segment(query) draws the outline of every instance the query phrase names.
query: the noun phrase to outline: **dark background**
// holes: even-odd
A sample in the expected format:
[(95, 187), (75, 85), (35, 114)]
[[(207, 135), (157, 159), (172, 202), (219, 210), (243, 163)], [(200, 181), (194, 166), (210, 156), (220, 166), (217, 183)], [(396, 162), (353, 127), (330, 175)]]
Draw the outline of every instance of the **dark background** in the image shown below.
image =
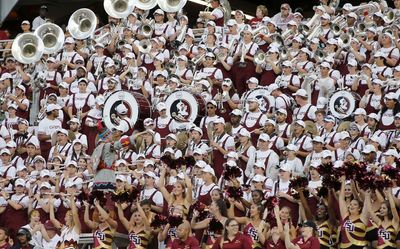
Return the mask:
[[(7, 29), (14, 37), (20, 30), (20, 25), (22, 21), (28, 19), (31, 23), (35, 17), (38, 16), (40, 5), (47, 5), (49, 10), (48, 17), (55, 21), (56, 24), (60, 25), (67, 24), (70, 15), (76, 10), (80, 8), (91, 8), (98, 16), (103, 24), (106, 22), (106, 14), (103, 7), (103, 0), (49, 0), (45, 1), (41, 0), (20, 0), (9, 14), (5, 21), (1, 24), (0, 29)], [(269, 1), (255, 0), (251, 1), (241, 0), (230, 0), (231, 9), (234, 10), (239, 9), (243, 10), (246, 14), (255, 15), (256, 7), (261, 4), (266, 5), (269, 11), (269, 16), (272, 16), (278, 12), (282, 3), (289, 3), (292, 8), (293, 13), (296, 8), (301, 8), (304, 16), (309, 17), (313, 14), (312, 7), (319, 4), (319, 0), (295, 1), (297, 0), (277, 1)], [(205, 7), (188, 1), (184, 9), (189, 18), (192, 22), (196, 20), (199, 11), (204, 10)], [(354, 7), (364, 1), (341, 1), (340, 6), (347, 2), (352, 3)], [(393, 4), (391, 0), (388, 0), (389, 5)]]

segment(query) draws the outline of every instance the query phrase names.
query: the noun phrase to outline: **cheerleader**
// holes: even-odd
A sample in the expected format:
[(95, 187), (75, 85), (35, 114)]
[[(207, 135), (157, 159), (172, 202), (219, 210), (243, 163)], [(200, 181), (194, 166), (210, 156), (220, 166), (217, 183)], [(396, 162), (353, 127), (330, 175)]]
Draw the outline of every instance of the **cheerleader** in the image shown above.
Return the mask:
[(366, 201), (362, 207), (362, 202), (357, 199), (351, 200), (349, 205), (347, 206), (345, 199), (345, 192), (346, 180), (344, 176), (341, 179), (342, 184), (341, 189), (339, 196), (339, 203), (341, 220), (340, 227), (340, 248), (359, 249), (363, 248), (368, 244), (365, 238), (366, 234), (366, 229), (368, 222), (368, 213)]
[(70, 195), (68, 201), (70, 209), (66, 213), (64, 222), (60, 222), (60, 221), (56, 219), (54, 212), (54, 207), (52, 207), (52, 202), (50, 202), (50, 220), (55, 227), (61, 231), (61, 242), (58, 246), (58, 248), (72, 248), (77, 249), (78, 245), (79, 237), (81, 233), (81, 223), (79, 219), (78, 210), (75, 203), (75, 199), (74, 195)]
[(234, 217), (234, 212), (235, 200), (229, 197), (230, 207), (228, 210), (228, 217), (233, 218), (240, 224), (244, 225), (244, 234), (249, 236), (252, 240), (252, 249), (261, 249), (265, 241), (264, 227), (266, 225), (262, 218), (265, 207), (263, 205), (251, 204), (249, 212), (249, 217)]
[(374, 222), (378, 227), (378, 233), (377, 231), (378, 239), (377, 249), (392, 249), (396, 248), (396, 237), (399, 231), (399, 216), (396, 207), (393, 195), (391, 189), (385, 189), (384, 191), (387, 201), (382, 203), (378, 214), (372, 210), (371, 205), (371, 195), (370, 191), (366, 191), (365, 200), (369, 214)]
[(151, 237), (150, 223), (140, 203), (136, 201), (137, 210), (134, 212), (129, 220), (125, 218), (123, 210), (121, 205), (119, 202), (117, 205), (119, 219), (122, 223), (128, 232), (129, 244), (127, 249), (143, 249), (147, 248), (149, 242)]
[[(211, 217), (203, 220), (199, 222), (196, 222), (196, 218), (199, 216), (199, 212), (195, 210), (193, 214), (193, 217), (191, 221), (191, 225), (193, 230), (206, 229), (207, 227), (206, 236), (207, 236), (206, 243), (206, 248), (211, 248), (212, 245), (216, 243), (216, 239), (222, 235), (223, 225), (228, 220), (227, 216), (227, 209), (226, 205), (225, 200), (221, 199), (211, 203), (209, 210)], [(252, 243), (249, 243), (249, 247), (250, 245)]]
[(94, 204), (96, 209), (93, 214), (93, 220), (90, 220), (89, 215), (89, 204), (84, 200), (85, 209), (84, 216), (84, 220), (87, 226), (94, 231), (93, 234), (94, 241), (93, 248), (94, 249), (110, 248), (113, 242), (114, 238), (114, 232), (118, 225), (114, 217), (115, 216), (113, 212), (110, 213), (103, 209), (98, 200), (95, 200)]

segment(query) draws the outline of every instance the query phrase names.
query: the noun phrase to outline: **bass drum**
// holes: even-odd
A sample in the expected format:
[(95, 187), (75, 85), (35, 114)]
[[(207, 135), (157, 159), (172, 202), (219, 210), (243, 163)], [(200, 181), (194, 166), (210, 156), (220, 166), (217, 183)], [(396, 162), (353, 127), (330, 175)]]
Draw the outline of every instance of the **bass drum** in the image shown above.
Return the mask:
[(197, 118), (202, 118), (205, 114), (205, 108), (206, 104), (204, 100), (201, 95), (193, 94), (187, 91), (183, 90), (173, 91), (165, 100), (165, 102), (167, 109), (167, 111), (172, 118), (177, 122), (181, 124), (187, 124), (194, 123)]
[(266, 88), (257, 88), (248, 92), (244, 99), (245, 102), (244, 105), (246, 112), (249, 112), (247, 100), (250, 98), (257, 98), (260, 102), (260, 110), (264, 113), (265, 113), (271, 110), (275, 105), (275, 99)]
[(128, 116), (132, 121), (136, 128), (138, 129), (142, 128), (143, 122), (145, 118), (151, 117), (151, 107), (150, 103), (143, 95), (138, 93), (125, 91), (121, 90), (113, 93), (105, 100), (103, 111), (103, 121), (107, 128), (111, 130), (118, 125), (114, 118), (117, 117), (116, 107), (120, 104), (123, 103), (128, 110)]
[(344, 119), (350, 117), (350, 116), (355, 110), (358, 106), (361, 99), (359, 95), (357, 93), (343, 90), (339, 90), (341, 91), (337, 91), (332, 94), (329, 100), (329, 110), (332, 114), (335, 117), (339, 119)]

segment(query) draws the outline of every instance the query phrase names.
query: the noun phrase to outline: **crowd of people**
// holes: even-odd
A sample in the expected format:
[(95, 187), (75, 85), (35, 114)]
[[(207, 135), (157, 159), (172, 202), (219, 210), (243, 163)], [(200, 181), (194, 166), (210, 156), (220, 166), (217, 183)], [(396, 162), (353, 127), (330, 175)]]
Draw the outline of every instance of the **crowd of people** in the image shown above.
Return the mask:
[[(210, 0), (211, 12), (200, 12), (192, 29), (184, 12), (166, 12), (156, 7), (151, 12), (137, 8), (126, 18), (108, 17), (108, 23), (96, 30), (95, 39), (76, 39), (66, 29), (63, 50), (54, 54), (45, 54), (37, 63), (25, 64), (6, 51), (0, 69), (0, 95), (3, 120), (0, 127), (0, 248), (78, 248), (81, 234), (93, 233), (93, 249), (111, 248), (117, 234), (128, 234), (129, 248), (210, 248), (214, 249), (283, 248), (291, 249), (346, 248), (352, 249), (373, 248), (389, 249), (400, 248), (400, 105), (399, 101), (400, 87), (400, 1), (387, 2), (337, 5), (337, 1), (322, 0), (308, 19), (285, 3), (276, 15), (269, 15), (267, 6), (258, 5), (253, 19), (248, 19), (242, 10), (227, 11), (229, 2), (220, 0)], [(44, 5), (35, 21), (24, 20), (21, 24), (22, 33), (32, 32), (45, 22), (49, 10)], [(116, 93), (139, 100), (136, 107), (129, 101), (111, 103), (111, 108), (102, 111)], [(113, 170), (112, 177), (99, 175), (102, 169)], [(171, 104), (168, 98), (178, 92), (178, 99)], [(105, 122), (108, 116), (112, 121), (112, 127)], [(97, 189), (103, 183), (108, 191)], [(188, 104), (187, 95), (196, 100)]]

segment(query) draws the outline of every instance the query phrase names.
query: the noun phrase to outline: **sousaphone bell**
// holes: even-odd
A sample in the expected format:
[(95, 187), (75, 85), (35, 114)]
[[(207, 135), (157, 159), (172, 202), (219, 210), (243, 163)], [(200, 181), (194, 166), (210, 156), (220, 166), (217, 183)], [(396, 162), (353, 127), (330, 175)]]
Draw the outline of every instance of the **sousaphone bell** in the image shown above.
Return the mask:
[(23, 64), (30, 64), (36, 62), (40, 60), (43, 54), (44, 49), (44, 45), (42, 39), (34, 33), (24, 33), (17, 36), (12, 45), (11, 51), (14, 58), (19, 62)]
[(97, 18), (95, 14), (92, 10), (85, 8), (81, 8), (83, 9), (79, 9), (72, 14), (69, 20), (68, 25), (68, 30), (72, 37), (76, 39), (85, 39), (92, 36), (94, 32), (97, 25)]
[(143, 10), (148, 10), (152, 9), (158, 4), (157, 0), (133, 0), (133, 5), (137, 8)]
[(135, 6), (134, 4), (134, 0), (104, 0), (103, 5), (105, 10), (108, 15), (114, 18), (125, 18), (130, 14), (133, 12)]
[(36, 35), (42, 39), (44, 46), (44, 54), (52, 54), (59, 51), (63, 46), (65, 38), (64, 34), (62, 30), (58, 25), (51, 23), (44, 23), (37, 28), (34, 33)]
[(178, 12), (180, 10), (186, 5), (187, 1), (188, 0), (158, 0), (158, 4), (161, 9), (166, 12), (170, 13), (174, 12)]

